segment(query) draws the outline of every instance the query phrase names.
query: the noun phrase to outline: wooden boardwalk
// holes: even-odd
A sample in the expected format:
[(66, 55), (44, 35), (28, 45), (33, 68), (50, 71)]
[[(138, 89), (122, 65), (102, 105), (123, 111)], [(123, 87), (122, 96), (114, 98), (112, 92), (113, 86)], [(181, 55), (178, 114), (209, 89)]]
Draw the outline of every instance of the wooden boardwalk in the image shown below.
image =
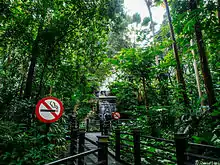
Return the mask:
[[(98, 155), (89, 155), (85, 157), (85, 161), (87, 165), (92, 165), (97, 164), (98, 161), (97, 156)], [(98, 138), (96, 137), (101, 135), (101, 133), (99, 132), (95, 133), (86, 133), (85, 137), (86, 135), (86, 139), (87, 138), (94, 142), (97, 142)], [(112, 156), (108, 155), (108, 165), (121, 165), (121, 163), (115, 161), (115, 160)], [(85, 141), (85, 145), (87, 148), (88, 149), (86, 150), (95, 149), (97, 148), (98, 147), (87, 140)]]

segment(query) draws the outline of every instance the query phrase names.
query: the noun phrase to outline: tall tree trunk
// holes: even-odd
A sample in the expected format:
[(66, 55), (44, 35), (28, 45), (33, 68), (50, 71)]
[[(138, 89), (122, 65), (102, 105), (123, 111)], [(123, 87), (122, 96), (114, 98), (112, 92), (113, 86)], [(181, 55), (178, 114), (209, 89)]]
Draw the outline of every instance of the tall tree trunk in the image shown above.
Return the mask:
[(155, 36), (155, 31), (153, 19), (152, 12), (151, 10), (152, 0), (145, 0), (146, 5), (148, 9), (149, 14), (151, 22), (150, 28), (151, 28), (153, 36)]
[(30, 98), (31, 96), (32, 89), (32, 85), (34, 74), (36, 64), (37, 60), (37, 56), (39, 52), (38, 44), (41, 31), (42, 27), (41, 25), (38, 29), (38, 34), (33, 44), (32, 50), (31, 53), (32, 56), (31, 57), (30, 64), (28, 72), (28, 74), (26, 82), (26, 87), (24, 91), (24, 98)]
[[(37, 60), (37, 55), (39, 51), (38, 46), (39, 33), (35, 41), (34, 42), (32, 50), (32, 54), (29, 68), (26, 82), (26, 86), (24, 92), (24, 98), (28, 98), (27, 99), (31, 97), (32, 88), (32, 84), (34, 76), (35, 67)], [(31, 126), (31, 121), (34, 117), (34, 109), (33, 107), (29, 107), (32, 109), (33, 108), (32, 112), (30, 113), (31, 114), (27, 113), (27, 124), (28, 130)]]
[[(151, 22), (150, 28), (151, 28), (153, 36), (153, 39), (155, 39), (155, 30), (153, 18), (151, 9), (152, 1), (153, 0), (145, 0), (146, 5), (148, 9), (149, 14)], [(158, 54), (155, 58), (156, 65), (159, 65), (159, 57)]]
[[(203, 37), (200, 25), (200, 23), (197, 19), (195, 25), (195, 31), (197, 43), (198, 50), (200, 58), (201, 67), (204, 81), (206, 91), (208, 98), (208, 103), (211, 109), (213, 108), (213, 106), (216, 102), (216, 100), (213, 86), (212, 81), (212, 79), (210, 71), (208, 64), (208, 61), (205, 48), (205, 44), (203, 40)], [(197, 8), (197, 4), (196, 0), (190, 0), (190, 5), (191, 11), (196, 10)]]
[(36, 97), (37, 99), (41, 96), (43, 85), (44, 74), (46, 70), (46, 65), (47, 61), (46, 63), (45, 61), (42, 72), (41, 73), (40, 82), (37, 96)]
[(53, 42), (48, 44), (48, 47), (46, 56), (44, 60), (44, 64), (42, 72), (41, 71), (40, 83), (37, 96), (36, 96), (37, 98), (40, 97), (43, 86), (44, 75), (46, 71), (48, 62), (49, 62), (50, 57), (52, 57), (53, 47), (54, 49), (54, 42), (55, 44), (54, 40)]
[(164, 0), (165, 5), (169, 23), (171, 36), (173, 43), (172, 43), (174, 54), (176, 61), (176, 66), (177, 80), (181, 88), (181, 93), (183, 97), (184, 104), (187, 106), (189, 105), (189, 102), (188, 97), (186, 92), (186, 88), (185, 81), (183, 77), (183, 73), (180, 63), (176, 41), (174, 33), (174, 31), (171, 18), (170, 12), (167, 0)]
[(37, 57), (38, 49), (36, 43), (33, 48), (32, 53), (31, 61), (29, 69), (26, 83), (26, 87), (24, 93), (24, 98), (29, 98), (31, 95), (32, 87), (32, 83), (34, 75), (35, 65), (36, 65)]
[[(202, 92), (200, 86), (199, 74), (196, 60), (195, 55), (195, 51), (193, 49), (191, 50), (193, 57), (193, 64), (195, 73), (197, 86), (199, 97), (201, 101), (201, 105), (205, 105), (203, 103), (202, 96)], [(193, 40), (190, 41), (191, 46), (193, 46)]]

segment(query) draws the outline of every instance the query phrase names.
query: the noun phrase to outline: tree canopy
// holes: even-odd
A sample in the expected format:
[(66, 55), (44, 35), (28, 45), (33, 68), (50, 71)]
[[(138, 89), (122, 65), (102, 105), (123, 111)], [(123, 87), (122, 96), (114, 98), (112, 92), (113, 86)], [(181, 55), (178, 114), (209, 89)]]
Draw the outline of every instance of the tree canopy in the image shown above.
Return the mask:
[[(104, 81), (116, 74), (116, 79), (109, 84), (110, 94), (117, 96), (117, 110), (129, 118), (137, 119), (136, 125), (144, 131), (146, 135), (173, 139), (174, 132), (187, 133), (191, 141), (219, 146), (220, 86), (220, 19), (219, 2), (211, 0), (193, 0), (183, 1), (175, 0), (171, 1), (163, 0), (145, 0), (149, 17), (142, 18), (138, 12), (131, 16), (125, 12), (123, 0), (55, 0), (51, 1), (45, 0), (1, 0), (0, 5), (0, 118), (0, 164), (44, 164), (62, 156), (69, 144), (65, 137), (68, 130), (69, 120), (69, 114), (76, 113), (78, 121), (82, 122), (95, 107), (96, 93)], [(37, 102), (42, 98), (47, 96), (53, 96), (59, 98), (63, 103), (65, 108), (63, 116), (59, 121), (48, 126), (38, 121), (34, 113)], [(156, 22), (153, 18), (153, 8), (163, 5), (166, 11), (163, 22), (157, 31), (155, 28)], [(132, 29), (131, 24), (135, 25)]]

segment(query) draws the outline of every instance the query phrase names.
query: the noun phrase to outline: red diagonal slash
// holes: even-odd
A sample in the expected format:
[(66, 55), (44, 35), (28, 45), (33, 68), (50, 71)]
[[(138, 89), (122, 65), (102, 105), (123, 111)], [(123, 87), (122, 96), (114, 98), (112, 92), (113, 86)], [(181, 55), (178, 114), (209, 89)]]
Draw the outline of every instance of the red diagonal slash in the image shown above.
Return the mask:
[(121, 116), (117, 113), (113, 114), (115, 115), (115, 118), (119, 118)]
[[(44, 101), (42, 102), (45, 107), (49, 110), (52, 110), (52, 108)], [(56, 118), (58, 115), (54, 112), (49, 112)]]

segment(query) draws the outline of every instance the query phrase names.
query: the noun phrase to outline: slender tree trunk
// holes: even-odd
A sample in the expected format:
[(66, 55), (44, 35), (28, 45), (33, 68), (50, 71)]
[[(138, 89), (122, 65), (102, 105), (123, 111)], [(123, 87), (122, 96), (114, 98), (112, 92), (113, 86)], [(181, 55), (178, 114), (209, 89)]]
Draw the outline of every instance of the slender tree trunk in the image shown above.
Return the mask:
[(26, 87), (24, 93), (24, 98), (29, 98), (31, 95), (32, 87), (32, 83), (34, 75), (35, 65), (36, 65), (37, 55), (38, 49), (36, 45), (33, 47), (31, 61), (31, 63), (29, 68), (28, 75), (26, 83)]
[(52, 96), (52, 91), (53, 87), (51, 85), (49, 92), (49, 96)]
[(176, 68), (177, 76), (177, 80), (181, 88), (181, 92), (183, 96), (183, 100), (185, 105), (188, 106), (189, 104), (188, 95), (187, 97), (186, 88), (185, 81), (183, 77), (183, 73), (180, 63), (176, 41), (174, 33), (174, 31), (171, 18), (170, 12), (167, 0), (164, 0), (165, 5), (169, 23), (171, 36), (173, 43), (172, 43), (174, 54), (176, 61)]
[[(153, 18), (151, 9), (152, 1), (153, 0), (145, 0), (146, 5), (148, 9), (149, 14), (151, 22), (150, 28), (151, 28), (153, 36), (153, 39), (155, 39), (155, 30)], [(155, 58), (156, 65), (159, 65), (159, 57), (158, 54)]]
[[(150, 25), (151, 31), (152, 29), (153, 39), (153, 44), (155, 47), (155, 29), (152, 13), (151, 8), (152, 4), (152, 0), (145, 0), (146, 5), (148, 9), (149, 14), (151, 23)], [(162, 80), (160, 78), (160, 74), (157, 78), (158, 81), (160, 86), (161, 86), (160, 90), (160, 94), (162, 97), (160, 98), (163, 98), (164, 93), (165, 89), (164, 91), (164, 86), (162, 85), (160, 85)], [(155, 57), (155, 61), (156, 65), (159, 65), (159, 57), (157, 54)], [(167, 102), (166, 100), (165, 98), (165, 102)]]
[[(195, 24), (195, 31), (197, 43), (198, 50), (200, 58), (201, 67), (204, 81), (206, 91), (208, 98), (208, 103), (211, 109), (213, 108), (213, 106), (216, 102), (216, 100), (213, 86), (212, 81), (212, 79), (210, 71), (208, 64), (208, 61), (205, 48), (205, 44), (203, 40), (203, 37), (200, 25), (200, 22), (197, 20)], [(197, 4), (196, 0), (190, 0), (190, 7), (192, 11), (197, 9)]]
[(53, 48), (54, 46), (54, 42), (50, 43), (49, 43), (47, 52), (46, 56), (44, 60), (44, 64), (43, 69), (41, 73), (40, 82), (39, 88), (37, 96), (37, 98), (40, 96), (43, 86), (44, 75), (46, 71), (48, 62), (49, 62), (50, 57), (52, 57)]
[(25, 73), (22, 77), (22, 80), (20, 86), (19, 93), (19, 97), (23, 98), (22, 97), (23, 89), (25, 78)]
[[(34, 76), (35, 67), (37, 60), (37, 55), (39, 51), (38, 48), (38, 38), (39, 38), (38, 36), (34, 42), (34, 44), (32, 50), (32, 54), (29, 68), (26, 82), (26, 86), (24, 92), (24, 98), (28, 98), (27, 99), (31, 97), (32, 87), (33, 80)], [(29, 115), (29, 113), (27, 113), (27, 120), (28, 118), (27, 125), (28, 130), (31, 126), (31, 121), (34, 117), (34, 109), (33, 107), (29, 107), (33, 110), (32, 111)]]
[(168, 70), (168, 78), (170, 82), (170, 83), (174, 88), (174, 85), (172, 81), (170, 72)]
[[(195, 57), (195, 51), (193, 49), (191, 50), (193, 57), (193, 64), (195, 73), (197, 86), (199, 97), (201, 101), (201, 105), (203, 106), (204, 104), (202, 98), (202, 92), (200, 86), (199, 74), (197, 64)], [(190, 41), (191, 46), (193, 46), (193, 40)]]
[(220, 23), (220, 0), (218, 0), (218, 6), (217, 4), (218, 10), (218, 12), (217, 10), (219, 25)]
[(146, 5), (148, 9), (149, 14), (151, 22), (150, 28), (151, 28), (153, 36), (155, 36), (155, 31), (153, 19), (152, 12), (151, 10), (152, 0), (145, 0)]
[(37, 56), (39, 52), (38, 44), (41, 31), (42, 27), (40, 24), (40, 27), (38, 29), (38, 34), (33, 44), (32, 50), (31, 54), (32, 54), (29, 68), (28, 73), (27, 79), (26, 82), (26, 87), (24, 93), (24, 98), (30, 98), (31, 96), (32, 89), (32, 85), (34, 74), (36, 64), (37, 60)]
[[(41, 75), (39, 87), (37, 97), (38, 99), (40, 97), (43, 86), (44, 72), (45, 74), (46, 68), (46, 64), (44, 64), (43, 69), (41, 73)], [(46, 61), (45, 63), (47, 63)]]
[(146, 80), (144, 76), (143, 75), (142, 79), (144, 91), (144, 102), (146, 107), (147, 115), (148, 113), (149, 107), (147, 94), (146, 85)]

